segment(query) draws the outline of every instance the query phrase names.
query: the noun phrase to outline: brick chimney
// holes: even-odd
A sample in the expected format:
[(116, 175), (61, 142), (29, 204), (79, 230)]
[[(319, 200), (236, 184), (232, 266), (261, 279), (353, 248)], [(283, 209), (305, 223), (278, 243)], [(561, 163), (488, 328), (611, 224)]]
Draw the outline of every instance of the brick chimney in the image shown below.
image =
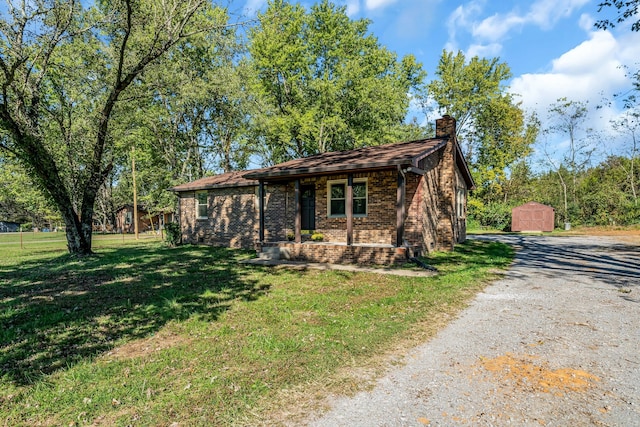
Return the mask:
[(441, 118), (436, 120), (436, 138), (447, 139), (447, 143), (442, 153), (440, 168), (440, 178), (438, 194), (440, 210), (438, 218), (436, 240), (436, 245), (438, 250), (452, 250), (457, 239), (457, 230), (455, 212), (456, 191), (455, 187), (456, 173), (455, 162), (456, 120), (449, 115), (445, 115)]
[(441, 118), (436, 120), (436, 138), (455, 137), (456, 133), (456, 120), (449, 115), (445, 115)]

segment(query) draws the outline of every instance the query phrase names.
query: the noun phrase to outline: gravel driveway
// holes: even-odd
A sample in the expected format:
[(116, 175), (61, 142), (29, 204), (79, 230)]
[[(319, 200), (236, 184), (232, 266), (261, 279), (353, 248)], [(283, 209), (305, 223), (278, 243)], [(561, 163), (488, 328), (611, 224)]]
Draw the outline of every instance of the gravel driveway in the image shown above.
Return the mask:
[(372, 391), (360, 393), (351, 398), (331, 397), (329, 412), (308, 422), (314, 426), (388, 426), (515, 425), (519, 426), (568, 425), (640, 426), (640, 249), (603, 237), (482, 236), (514, 244), (518, 250), (514, 265), (503, 278), (485, 289), (461, 315), (433, 339), (409, 352), (403, 366), (392, 370), (380, 380)]

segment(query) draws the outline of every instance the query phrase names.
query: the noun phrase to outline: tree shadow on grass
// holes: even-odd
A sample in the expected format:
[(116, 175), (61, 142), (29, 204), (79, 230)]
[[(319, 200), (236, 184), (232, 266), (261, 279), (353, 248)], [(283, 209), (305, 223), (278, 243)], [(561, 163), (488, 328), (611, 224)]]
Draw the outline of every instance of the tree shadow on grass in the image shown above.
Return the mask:
[(157, 331), (168, 322), (198, 316), (207, 321), (214, 321), (237, 300), (252, 301), (266, 293), (269, 288), (248, 277), (247, 267), (237, 264), (238, 258), (246, 257), (246, 253), (222, 248), (186, 246), (174, 249), (159, 247), (138, 247), (107, 250), (94, 257), (79, 260), (68, 255), (25, 262), (8, 267), (0, 267), (0, 371), (5, 380), (18, 385), (30, 384), (69, 365), (94, 357), (124, 342), (145, 337)]

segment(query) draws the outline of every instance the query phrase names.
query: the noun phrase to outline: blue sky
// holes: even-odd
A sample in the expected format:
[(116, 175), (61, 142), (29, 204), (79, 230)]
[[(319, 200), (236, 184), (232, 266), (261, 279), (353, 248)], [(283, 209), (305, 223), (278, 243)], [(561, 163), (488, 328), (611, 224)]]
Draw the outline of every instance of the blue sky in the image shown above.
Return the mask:
[[(595, 30), (593, 24), (605, 15), (597, 12), (599, 0), (523, 0), (501, 1), (475, 0), (461, 1), (439, 0), (333, 0), (337, 4), (346, 6), (348, 14), (354, 19), (367, 18), (372, 21), (370, 30), (382, 44), (400, 55), (414, 54), (432, 79), (443, 49), (464, 52), (467, 57), (476, 55), (489, 58), (498, 57), (510, 66), (514, 77), (509, 83), (512, 92), (519, 95), (525, 109), (537, 112), (544, 123), (549, 105), (560, 97), (588, 102), (592, 109), (589, 125), (602, 132), (608, 132), (610, 119), (621, 113), (618, 106), (596, 109), (603, 97), (626, 91), (632, 86), (620, 65), (627, 65), (633, 70), (640, 68), (640, 33), (631, 33), (629, 24), (609, 31)], [(251, 16), (266, 6), (266, 0), (233, 0), (232, 4), (243, 8), (245, 14)], [(306, 6), (313, 2), (302, 1)]]

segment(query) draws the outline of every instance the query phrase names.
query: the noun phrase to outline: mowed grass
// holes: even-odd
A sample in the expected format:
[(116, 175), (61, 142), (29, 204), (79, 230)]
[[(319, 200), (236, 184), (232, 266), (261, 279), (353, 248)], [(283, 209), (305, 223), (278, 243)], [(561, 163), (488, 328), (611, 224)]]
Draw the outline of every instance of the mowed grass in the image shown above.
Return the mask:
[(442, 272), (437, 276), (417, 278), (332, 271), (295, 271), (243, 265), (237, 262), (255, 256), (250, 252), (200, 246), (167, 248), (155, 240), (111, 247), (97, 244), (97, 256), (78, 260), (58, 248), (1, 249), (0, 269), (0, 421), (5, 425), (235, 425), (251, 425), (278, 422), (284, 411), (293, 413), (302, 400), (330, 392), (348, 392), (358, 389), (357, 379), (348, 374), (415, 337), (425, 338), (447, 317), (461, 309), (471, 296), (511, 262), (514, 252), (507, 246), (494, 242), (469, 241), (451, 253), (438, 253), (426, 260)]
[[(66, 248), (66, 236), (64, 232), (13, 232), (9, 233), (0, 233), (0, 253), (13, 258), (28, 257), (36, 254), (36, 256), (44, 251), (58, 252)], [(160, 241), (162, 237), (154, 233), (140, 233), (138, 241), (133, 234), (93, 234), (93, 249), (99, 249), (106, 247), (120, 247), (145, 241), (152, 240)]]

